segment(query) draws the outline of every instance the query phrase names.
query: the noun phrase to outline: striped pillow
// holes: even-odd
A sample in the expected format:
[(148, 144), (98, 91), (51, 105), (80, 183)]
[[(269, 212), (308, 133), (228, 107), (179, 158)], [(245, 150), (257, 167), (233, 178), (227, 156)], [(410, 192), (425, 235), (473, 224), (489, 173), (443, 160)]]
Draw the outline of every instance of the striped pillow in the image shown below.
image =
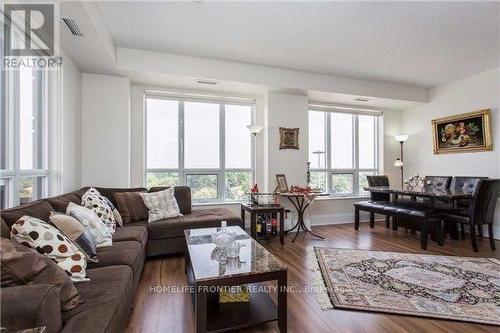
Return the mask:
[(148, 223), (150, 223), (158, 220), (182, 216), (177, 201), (174, 196), (174, 187), (162, 191), (151, 193), (139, 193), (149, 211)]

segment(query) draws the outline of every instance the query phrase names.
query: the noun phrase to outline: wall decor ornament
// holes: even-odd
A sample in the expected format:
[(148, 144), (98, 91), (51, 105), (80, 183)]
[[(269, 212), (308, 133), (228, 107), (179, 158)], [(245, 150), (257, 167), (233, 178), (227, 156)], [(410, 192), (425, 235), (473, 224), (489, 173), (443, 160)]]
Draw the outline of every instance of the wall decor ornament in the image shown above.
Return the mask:
[(455, 153), (469, 152), (488, 151), (493, 150), (491, 130), (490, 109), (483, 110), (446, 117), (432, 120), (434, 154)]
[(299, 149), (299, 128), (287, 128), (281, 127), (279, 128), (280, 134), (280, 145), (279, 149)]

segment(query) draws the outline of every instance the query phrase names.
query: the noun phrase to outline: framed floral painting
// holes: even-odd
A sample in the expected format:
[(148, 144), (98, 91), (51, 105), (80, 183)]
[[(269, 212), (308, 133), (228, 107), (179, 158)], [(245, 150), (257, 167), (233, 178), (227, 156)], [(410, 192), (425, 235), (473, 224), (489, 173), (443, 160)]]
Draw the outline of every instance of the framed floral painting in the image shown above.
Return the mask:
[(490, 109), (483, 110), (446, 117), (432, 120), (433, 136), (434, 154), (455, 153), (467, 152), (488, 151), (493, 150), (491, 132)]

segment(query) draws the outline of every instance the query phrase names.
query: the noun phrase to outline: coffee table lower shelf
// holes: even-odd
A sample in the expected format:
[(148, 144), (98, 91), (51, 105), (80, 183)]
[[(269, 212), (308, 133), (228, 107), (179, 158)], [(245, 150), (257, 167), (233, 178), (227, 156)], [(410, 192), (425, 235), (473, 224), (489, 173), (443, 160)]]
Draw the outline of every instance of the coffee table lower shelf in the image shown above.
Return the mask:
[(278, 320), (278, 316), (277, 305), (267, 293), (263, 292), (250, 294), (250, 302), (230, 303), (218, 303), (218, 293), (209, 294), (207, 297), (207, 332), (224, 332), (247, 327)]

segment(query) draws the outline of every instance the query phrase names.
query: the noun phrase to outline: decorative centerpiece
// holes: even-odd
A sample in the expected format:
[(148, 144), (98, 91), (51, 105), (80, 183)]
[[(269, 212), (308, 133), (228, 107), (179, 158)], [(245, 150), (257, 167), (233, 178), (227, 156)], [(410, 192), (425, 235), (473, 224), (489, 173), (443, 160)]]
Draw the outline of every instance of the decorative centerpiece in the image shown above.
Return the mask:
[(220, 230), (212, 234), (211, 237), (212, 242), (216, 245), (217, 248), (223, 248), (227, 245), (234, 241), (237, 235), (233, 232), (228, 232), (227, 227), (227, 223), (226, 221), (222, 221)]
[(409, 191), (419, 192), (423, 191), (424, 187), (424, 179), (417, 174), (416, 175), (411, 177), (406, 180), (405, 181), (406, 186)]

